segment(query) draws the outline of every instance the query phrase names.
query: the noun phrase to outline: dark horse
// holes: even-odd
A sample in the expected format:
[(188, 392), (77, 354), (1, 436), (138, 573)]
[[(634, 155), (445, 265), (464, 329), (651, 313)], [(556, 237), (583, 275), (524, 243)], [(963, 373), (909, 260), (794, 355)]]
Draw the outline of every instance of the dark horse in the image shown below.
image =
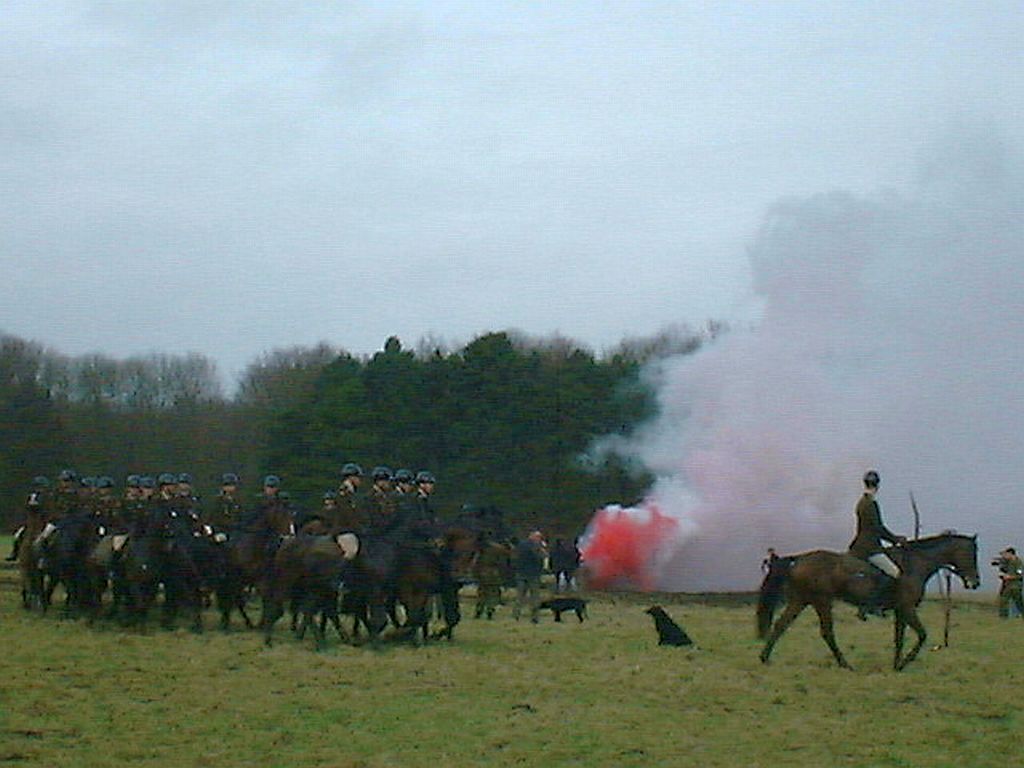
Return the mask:
[(394, 577), (394, 598), (405, 607), (406, 621), (403, 629), (415, 641), (418, 629), (424, 639), (428, 638), (429, 600), (435, 594), (439, 596), (446, 625), (434, 635), (438, 638), (444, 637), (451, 640), (454, 627), (462, 620), (458, 599), (458, 589), (472, 578), (472, 571), (481, 546), (481, 537), (473, 531), (457, 526), (444, 530), (441, 547), (409, 545), (399, 547)]
[(218, 607), (221, 613), (221, 627), (225, 630), (230, 629), (230, 618), (232, 610), (239, 610), (247, 627), (251, 628), (252, 624), (245, 610), (247, 592), (253, 587), (262, 595), (266, 590), (272, 574), (274, 558), (282, 542), (295, 535), (295, 527), (291, 512), (284, 505), (270, 504), (252, 513), (228, 532), (226, 541), (221, 544), (226, 561), (226, 570), (216, 589)]
[(191, 615), (192, 629), (197, 632), (203, 631), (201, 611), (202, 603), (200, 589), (204, 582), (204, 567), (208, 562), (207, 549), (211, 547), (194, 534), (190, 520), (176, 511), (165, 507), (157, 507), (147, 513), (146, 517), (134, 530), (126, 546), (122, 560), (121, 576), (125, 582), (123, 588), (130, 603), (130, 619), (140, 628), (144, 628), (148, 611), (163, 584), (162, 626), (173, 629), (180, 608), (184, 607)]
[[(757, 615), (759, 638), (767, 640), (759, 658), (766, 664), (777, 641), (807, 605), (812, 606), (818, 614), (821, 634), (841, 668), (851, 668), (836, 643), (832, 618), (832, 604), (837, 598), (862, 607), (874, 578), (873, 567), (849, 554), (817, 550), (802, 554), (779, 558), (772, 565), (761, 587)], [(916, 612), (923, 597), (926, 583), (939, 568), (946, 567), (958, 575), (968, 590), (979, 587), (976, 538), (952, 533), (943, 534), (908, 542), (901, 547), (886, 550), (900, 567), (902, 574), (886, 598), (882, 607), (894, 610), (894, 669), (901, 670), (916, 658), (927, 638), (927, 632)], [(908, 625), (917, 633), (918, 641), (906, 656), (902, 656), (905, 630)], [(788, 604), (776, 623), (772, 624), (775, 609), (783, 598)]]
[(94, 611), (99, 597), (86, 567), (86, 558), (103, 534), (103, 527), (98, 519), (88, 513), (80, 512), (58, 520), (49, 534), (34, 542), (31, 548), (46, 579), (42, 595), (42, 604), (44, 613), (50, 605), (57, 584), (63, 585), (65, 593), (64, 615), (69, 616), (77, 613), (89, 615)]
[[(393, 607), (396, 602), (405, 607), (406, 623), (400, 629), (400, 636), (416, 640), (418, 631), (427, 636), (428, 602), (432, 595), (439, 594), (444, 606), (446, 625), (437, 635), (451, 639), (453, 629), (460, 619), (457, 593), (462, 581), (468, 577), (478, 548), (478, 535), (463, 529), (453, 528), (443, 532), (441, 545), (368, 535), (343, 534), (337, 537), (301, 535), (289, 540), (278, 550), (264, 597), (263, 627), (265, 643), (271, 645), (274, 624), (282, 615), (289, 600), (294, 612), (302, 620), (292, 625), (300, 635), (312, 624), (317, 630), (317, 647), (323, 646), (325, 621), (330, 621), (344, 639), (349, 639), (339, 626), (339, 585), (344, 584), (345, 593), (340, 610), (355, 616), (354, 635), (361, 623), (367, 630), (373, 643), (388, 623), (389, 613), (397, 627)], [(317, 613), (323, 618), (318, 628), (313, 621)]]

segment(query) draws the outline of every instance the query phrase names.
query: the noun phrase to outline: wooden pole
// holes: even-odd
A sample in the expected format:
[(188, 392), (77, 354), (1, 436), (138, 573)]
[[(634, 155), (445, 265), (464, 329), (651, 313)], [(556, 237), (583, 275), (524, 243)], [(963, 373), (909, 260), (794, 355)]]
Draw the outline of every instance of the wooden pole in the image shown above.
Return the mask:
[(945, 609), (945, 615), (944, 634), (943, 647), (949, 647), (949, 640), (951, 617), (951, 609), (952, 603), (951, 594), (952, 576), (948, 569), (945, 573), (945, 588), (946, 592)]

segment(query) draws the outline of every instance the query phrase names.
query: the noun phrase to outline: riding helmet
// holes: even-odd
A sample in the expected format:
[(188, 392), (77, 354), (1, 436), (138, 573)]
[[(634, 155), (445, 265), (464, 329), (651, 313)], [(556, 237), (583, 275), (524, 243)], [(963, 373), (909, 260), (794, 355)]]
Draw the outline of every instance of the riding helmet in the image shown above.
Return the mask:
[(863, 482), (866, 487), (877, 488), (880, 483), (880, 477), (877, 471), (874, 470), (870, 470), (864, 474)]
[(342, 478), (346, 478), (352, 476), (356, 476), (360, 477), (363, 475), (363, 471), (360, 465), (351, 462), (345, 464), (341, 471)]

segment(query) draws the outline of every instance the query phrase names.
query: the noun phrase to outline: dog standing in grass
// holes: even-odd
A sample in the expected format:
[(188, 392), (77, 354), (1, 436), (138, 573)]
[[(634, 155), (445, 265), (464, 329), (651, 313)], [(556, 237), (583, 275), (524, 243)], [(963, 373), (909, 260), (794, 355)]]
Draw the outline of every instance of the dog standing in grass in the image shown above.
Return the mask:
[(686, 646), (693, 645), (693, 641), (681, 627), (659, 606), (652, 606), (644, 612), (653, 617), (659, 637), (659, 645)]
[(567, 612), (574, 612), (579, 622), (582, 623), (587, 617), (587, 601), (580, 598), (574, 598), (560, 597), (550, 599), (543, 601), (538, 604), (538, 610), (550, 610), (554, 615), (554, 622), (561, 622), (561, 614)]

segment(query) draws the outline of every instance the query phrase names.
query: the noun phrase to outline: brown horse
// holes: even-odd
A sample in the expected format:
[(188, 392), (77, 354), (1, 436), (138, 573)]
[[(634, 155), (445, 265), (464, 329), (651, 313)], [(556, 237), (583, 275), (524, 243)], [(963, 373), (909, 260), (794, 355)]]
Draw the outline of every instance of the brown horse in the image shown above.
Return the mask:
[[(835, 640), (832, 617), (832, 603), (838, 599), (863, 607), (875, 581), (874, 567), (848, 554), (817, 550), (775, 560), (761, 587), (757, 614), (759, 638), (767, 640), (759, 658), (766, 664), (777, 641), (806, 606), (811, 605), (818, 614), (821, 635), (841, 667), (850, 668)], [(948, 568), (958, 575), (969, 590), (979, 587), (976, 538), (950, 533), (943, 534), (913, 541), (887, 551), (900, 567), (902, 574), (889, 591), (882, 607), (894, 610), (894, 669), (901, 670), (917, 657), (927, 638), (927, 632), (917, 613), (927, 581), (942, 567)], [(906, 656), (902, 656), (905, 630), (908, 625), (917, 633), (917, 642)], [(787, 604), (779, 619), (772, 623), (775, 608), (784, 598)]]
[[(330, 621), (343, 639), (349, 639), (341, 627), (338, 609), (340, 583), (350, 578), (352, 569), (351, 561), (356, 555), (358, 540), (352, 533), (336, 536), (299, 534), (284, 541), (274, 556), (273, 565), (263, 593), (263, 608), (261, 620), (265, 645), (271, 645), (274, 625), (284, 613), (286, 606), (290, 601), (293, 613), (293, 628), (301, 639), (307, 627), (314, 626), (317, 647), (322, 648), (325, 641), (326, 622)], [(323, 617), (318, 625), (315, 620), (317, 615)]]
[(472, 579), (472, 570), (481, 547), (481, 539), (478, 534), (463, 527), (452, 527), (443, 532), (442, 547), (408, 545), (399, 548), (394, 579), (394, 597), (405, 609), (406, 621), (402, 629), (415, 642), (420, 631), (424, 640), (428, 638), (429, 606), (430, 598), (435, 594), (439, 595), (446, 625), (434, 635), (438, 638), (445, 637), (451, 641), (454, 627), (462, 620), (457, 596), (460, 586)]

